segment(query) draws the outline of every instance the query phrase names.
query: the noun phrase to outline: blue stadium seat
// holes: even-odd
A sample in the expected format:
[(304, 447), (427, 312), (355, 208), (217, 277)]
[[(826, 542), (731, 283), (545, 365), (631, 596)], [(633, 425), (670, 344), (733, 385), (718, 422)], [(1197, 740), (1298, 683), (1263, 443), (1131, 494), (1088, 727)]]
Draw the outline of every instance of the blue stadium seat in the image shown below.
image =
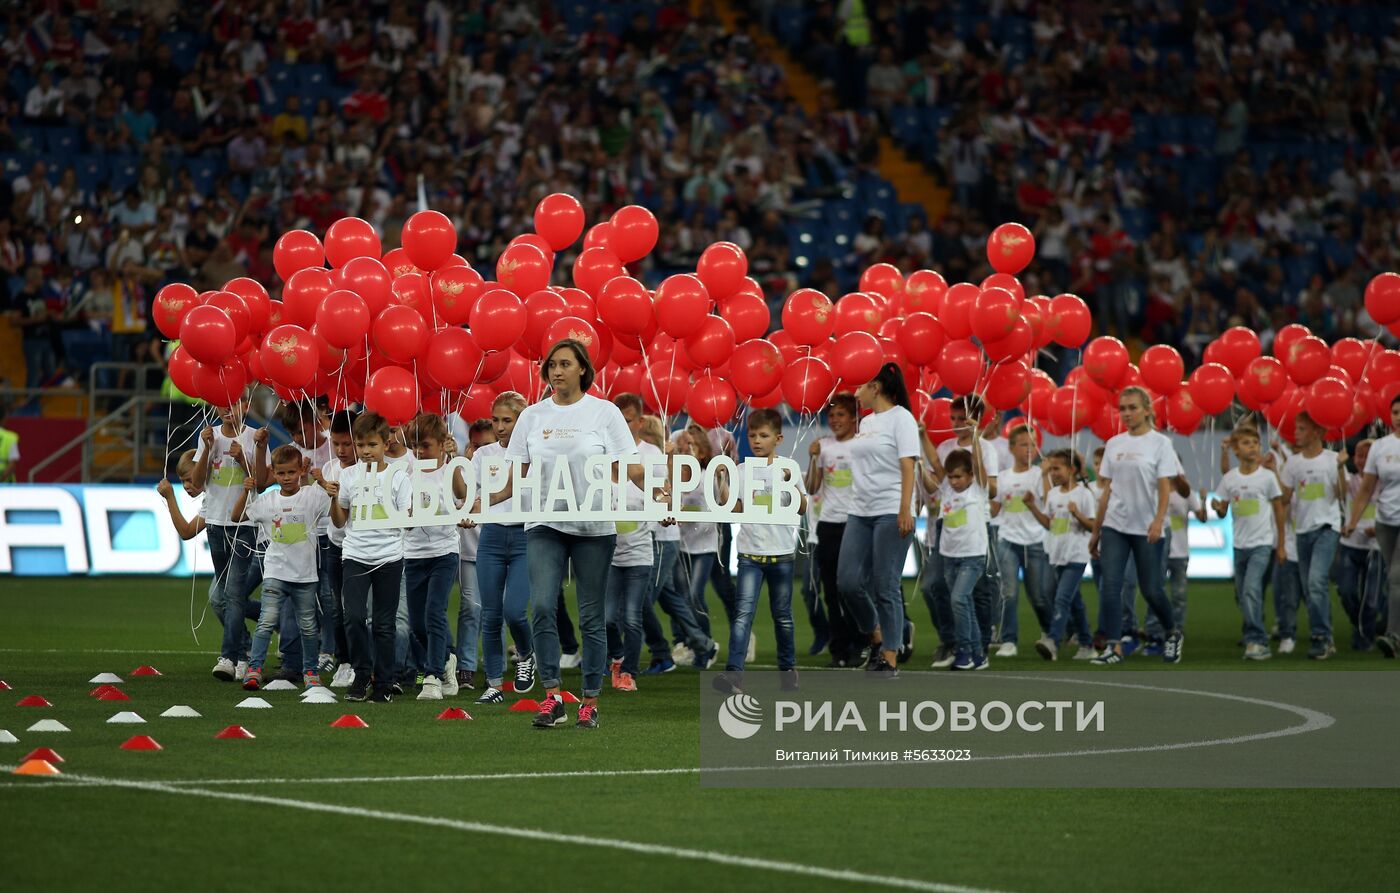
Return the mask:
[(67, 126), (47, 128), (46, 145), (49, 152), (54, 155), (69, 156), (76, 152), (80, 142), (81, 136), (78, 128)]

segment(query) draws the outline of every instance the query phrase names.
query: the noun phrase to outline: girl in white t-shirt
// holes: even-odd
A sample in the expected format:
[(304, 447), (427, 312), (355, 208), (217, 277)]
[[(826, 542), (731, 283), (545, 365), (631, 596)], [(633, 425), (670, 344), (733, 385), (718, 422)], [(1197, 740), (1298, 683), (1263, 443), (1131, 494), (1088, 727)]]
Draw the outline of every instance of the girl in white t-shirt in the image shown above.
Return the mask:
[(1263, 620), (1263, 589), (1270, 562), (1276, 560), (1280, 565), (1286, 560), (1285, 537), (1285, 513), (1282, 489), (1274, 473), (1260, 466), (1260, 442), (1258, 432), (1252, 427), (1238, 427), (1230, 438), (1239, 465), (1224, 476), (1216, 489), (1218, 498), (1212, 500), (1212, 506), (1218, 517), (1231, 516), (1234, 542), (1234, 577), (1236, 596), (1244, 621), (1245, 659), (1264, 660), (1271, 657), (1268, 633)]
[[(1296, 416), (1296, 437), (1298, 450), (1277, 470), (1286, 503), (1291, 504), (1299, 570), (1305, 593), (1311, 640), (1308, 658), (1322, 661), (1335, 654), (1332, 633), (1330, 602), (1331, 567), (1339, 545), (1342, 522), (1342, 501), (1345, 495), (1342, 461), (1337, 453), (1324, 448), (1325, 429), (1304, 412)], [(1283, 628), (1282, 635), (1292, 635), (1292, 629)]]
[(1368, 506), (1375, 500), (1377, 511), (1375, 530), (1381, 556), (1386, 568), (1385, 581), (1388, 600), (1388, 627), (1385, 633), (1377, 637), (1376, 646), (1385, 657), (1394, 659), (1400, 651), (1400, 394), (1389, 406), (1391, 433), (1375, 441), (1370, 450), (1364, 469), (1363, 481), (1352, 507), (1349, 521), (1343, 532), (1349, 536), (1357, 529)]
[(1048, 630), (1035, 644), (1037, 652), (1047, 660), (1055, 661), (1073, 622), (1079, 645), (1076, 654), (1092, 654), (1090, 629), (1080, 587), (1089, 556), (1088, 544), (1095, 526), (1096, 499), (1082, 479), (1082, 459), (1067, 449), (1057, 449), (1046, 455), (1045, 460), (1051, 488), (1044, 496), (1044, 509), (1036, 494), (1027, 494), (1027, 510), (1048, 534), (1045, 549), (1053, 580), (1053, 616)]
[[(354, 670), (344, 620), (343, 587), (343, 546), (346, 530), (331, 523), (327, 527), (327, 546), (321, 572), (327, 581), (333, 597), (333, 606), (329, 614), (323, 606), (321, 618), (323, 651), (326, 643), (326, 626), (332, 626), (334, 653), (337, 663), (330, 685), (335, 688), (347, 688), (354, 682)], [(319, 468), (313, 467), (311, 477), (318, 482), (338, 482), (343, 471), (355, 466), (357, 457), (353, 433), (354, 413), (347, 410), (335, 412), (331, 419), (329, 441), (333, 456)]]
[[(1352, 648), (1358, 651), (1370, 651), (1378, 631), (1379, 604), (1383, 567), (1375, 532), (1377, 505), (1373, 502), (1362, 510), (1358, 526), (1340, 540), (1340, 557), (1338, 569), (1338, 595), (1353, 627)], [(1348, 504), (1354, 504), (1365, 477), (1360, 470), (1364, 469), (1374, 440), (1366, 439), (1355, 444), (1354, 455), (1355, 472), (1346, 472)]]
[(859, 415), (857, 400), (849, 393), (840, 393), (833, 396), (827, 408), (827, 419), (833, 435), (815, 440), (809, 450), (809, 467), (806, 483), (808, 491), (820, 500), (820, 512), (812, 514), (816, 524), (815, 558), (820, 577), (822, 593), (826, 606), (830, 637), (828, 645), (831, 656), (831, 668), (862, 666), (868, 657), (868, 642), (862, 640), (850, 610), (841, 597), (838, 581), (841, 547), (849, 513), (854, 503), (854, 476), (852, 462), (852, 445), (858, 429)]
[(1051, 599), (1049, 595), (1049, 569), (1045, 549), (1045, 531), (1028, 507), (1027, 495), (1043, 499), (1047, 490), (1045, 470), (1030, 463), (1035, 447), (1031, 428), (1021, 425), (1012, 429), (1009, 438), (1012, 465), (1001, 470), (998, 479), (998, 497), (992, 504), (993, 517), (998, 519), (996, 553), (1000, 577), (1000, 610), (993, 615), (1000, 627), (998, 657), (1015, 657), (1018, 652), (1020, 575), (1024, 573), (1027, 596), (1037, 616), (1043, 634), (1048, 631), (1052, 620)]

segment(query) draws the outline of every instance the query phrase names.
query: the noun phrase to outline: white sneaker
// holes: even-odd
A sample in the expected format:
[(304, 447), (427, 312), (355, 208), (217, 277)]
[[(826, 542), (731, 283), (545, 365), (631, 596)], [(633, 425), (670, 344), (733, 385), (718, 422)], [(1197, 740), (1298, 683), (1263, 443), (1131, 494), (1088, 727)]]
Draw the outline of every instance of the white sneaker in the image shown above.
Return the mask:
[(672, 659), (678, 666), (683, 665), (693, 665), (695, 660), (695, 655), (692, 649), (682, 642), (675, 645), (671, 653)]
[(1057, 660), (1058, 654), (1058, 647), (1056, 643), (1047, 636), (1043, 636), (1034, 643), (1035, 651), (1043, 658), (1049, 661), (1053, 661)]
[(1291, 654), (1295, 652), (1296, 643), (1294, 638), (1288, 637), (1282, 639), (1278, 647), (1278, 654)]
[(423, 682), (422, 688), (417, 696), (417, 700), (442, 700), (443, 696), (443, 689), (441, 681), (436, 676), (426, 676)]
[(249, 666), (249, 661), (240, 661), (235, 665), (234, 677), (235, 681), (243, 681), (247, 673)]
[(212, 670), (212, 675), (216, 678), (222, 681), (234, 681), (235, 677), (235, 667), (232, 661), (226, 658), (220, 657), (216, 662)]
[(456, 697), (459, 693), (459, 684), (457, 680), (457, 668), (458, 662), (455, 654), (449, 653), (446, 663), (441, 692), (444, 697)]
[(576, 652), (571, 654), (567, 653), (562, 653), (560, 659), (560, 670), (579, 668), (581, 661), (580, 652)]
[(1272, 656), (1267, 646), (1255, 643), (1246, 646), (1244, 659), (1260, 661), (1269, 659)]
[(748, 644), (748, 648), (746, 654), (745, 662), (751, 662), (755, 660), (756, 656), (756, 636), (751, 632)]
[(1092, 660), (1096, 655), (1091, 643), (1079, 643), (1077, 649), (1071, 660), (1078, 661), (1085, 661)]
[(353, 683), (355, 674), (352, 666), (347, 662), (342, 662), (336, 669), (332, 680), (330, 684), (330, 688), (348, 688)]
[(1018, 647), (1016, 643), (1012, 642), (1003, 642), (997, 649), (995, 653), (995, 657), (1003, 658), (1016, 657), (1018, 654)]

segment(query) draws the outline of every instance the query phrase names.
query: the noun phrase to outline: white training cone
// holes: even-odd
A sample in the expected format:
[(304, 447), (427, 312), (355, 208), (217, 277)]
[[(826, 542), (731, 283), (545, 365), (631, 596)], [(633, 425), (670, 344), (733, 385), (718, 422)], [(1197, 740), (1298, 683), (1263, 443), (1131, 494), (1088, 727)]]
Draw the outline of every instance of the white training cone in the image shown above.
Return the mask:
[(123, 681), (121, 677), (113, 673), (101, 673), (89, 680), (90, 684), (121, 684)]
[(301, 703), (306, 704), (330, 704), (337, 703), (337, 698), (335, 694), (328, 690), (322, 689), (318, 692), (315, 692), (301, 699)]
[(142, 724), (146, 721), (136, 713), (131, 711), (123, 711), (115, 714), (107, 720), (107, 723), (124, 724)]
[(193, 708), (185, 705), (176, 705), (169, 708), (160, 715), (161, 717), (174, 718), (201, 717), (201, 714)]
[(26, 730), (33, 732), (68, 732), (71, 730), (59, 721), (52, 719), (44, 719), (35, 723)]
[(270, 708), (272, 705), (264, 699), (257, 697), (248, 697), (234, 706), (238, 708), (253, 708), (257, 709)]
[(329, 693), (333, 694), (328, 687), (318, 685), (309, 687), (302, 690), (298, 696), (304, 699), (309, 696), (315, 695), (319, 696), (324, 693)]
[(12, 744), (18, 742), (18, 738), (7, 730), (0, 729), (0, 744)]
[(276, 691), (295, 690), (299, 687), (294, 683), (284, 679), (276, 679), (262, 686), (263, 691)]

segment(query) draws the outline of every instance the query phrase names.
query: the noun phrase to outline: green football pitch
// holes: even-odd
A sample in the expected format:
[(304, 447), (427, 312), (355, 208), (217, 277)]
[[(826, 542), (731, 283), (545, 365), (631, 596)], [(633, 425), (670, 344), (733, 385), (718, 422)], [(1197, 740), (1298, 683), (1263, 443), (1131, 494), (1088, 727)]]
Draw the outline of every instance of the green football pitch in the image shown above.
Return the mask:
[[(604, 693), (600, 730), (533, 731), (529, 715), (455, 700), (475, 717), (470, 723), (434, 720), (448, 702), (302, 705), (294, 692), (265, 693), (271, 710), (234, 709), (245, 692), (209, 676), (219, 627), (206, 618), (197, 646), (190, 632), (191, 585), (170, 579), (9, 579), (0, 581), (0, 676), (13, 690), (0, 692), (0, 726), (20, 739), (0, 748), (0, 884), (5, 890), (142, 889), (234, 890), (297, 876), (314, 889), (460, 887), (469, 889), (684, 890), (902, 889), (960, 891), (1079, 891), (1092, 886), (1147, 890), (1395, 889), (1391, 865), (1400, 793), (1393, 790), (1016, 789), (1008, 790), (741, 790), (700, 787), (697, 684), (693, 668), (641, 680), (637, 695)], [(1240, 623), (1227, 583), (1192, 586), (1184, 668), (1277, 673), (1393, 669), (1396, 664), (1346, 648), (1350, 631), (1338, 610), (1338, 658), (1318, 665), (1297, 654), (1245, 667), (1236, 644)], [(53, 747), (64, 759), (57, 779), (7, 774), (35, 747)], [(1088, 672), (1080, 662), (1045, 663), (1032, 654), (993, 662), (996, 671)], [(130, 702), (95, 701), (88, 679), (105, 671), (123, 676)], [(909, 602), (920, 632), (910, 670), (926, 670), (933, 639), (921, 599)], [(127, 752), (117, 746), (133, 734), (150, 734), (165, 748), (158, 752)], [(759, 607), (759, 665), (773, 663), (771, 627)], [(73, 729), (68, 734), (25, 731), (39, 718), (56, 718)], [(215, 732), (232, 723), (251, 729), (254, 740), (214, 740)], [(161, 719), (158, 714), (175, 703), (193, 706), (201, 718)], [(140, 726), (105, 723), (118, 710), (134, 710), (148, 721)], [(330, 728), (342, 712), (364, 716), (366, 729)], [(810, 636), (799, 616), (798, 650), (814, 668), (827, 660), (804, 656)], [(129, 671), (145, 663), (161, 670), (159, 678), (132, 678)], [(52, 708), (17, 707), (31, 693), (47, 697)], [(1154, 659), (1134, 657), (1128, 665), (1172, 671)], [(570, 671), (565, 686), (577, 691), (578, 671)]]

